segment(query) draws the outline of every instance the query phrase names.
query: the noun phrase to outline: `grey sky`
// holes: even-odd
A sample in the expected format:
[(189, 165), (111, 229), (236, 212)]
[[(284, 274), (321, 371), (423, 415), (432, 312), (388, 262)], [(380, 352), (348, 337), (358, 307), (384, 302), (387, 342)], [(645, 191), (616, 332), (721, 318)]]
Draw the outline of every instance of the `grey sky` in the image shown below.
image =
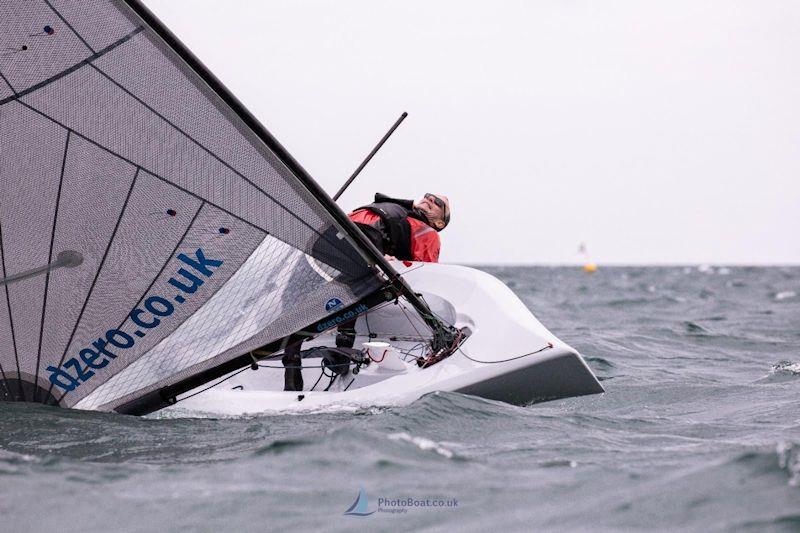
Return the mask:
[(374, 190), (404, 196), (437, 191), (451, 196), (454, 217), (443, 237), (443, 262), (576, 263), (578, 243), (585, 241), (598, 263), (800, 263), (800, 31), (800, 2), (719, 0), (621, 1), (560, 0), (532, 1), (285, 1), (147, 0), (147, 5), (202, 59), (330, 193), (334, 192), (404, 109), (411, 115), (339, 202), (346, 209), (368, 202)]

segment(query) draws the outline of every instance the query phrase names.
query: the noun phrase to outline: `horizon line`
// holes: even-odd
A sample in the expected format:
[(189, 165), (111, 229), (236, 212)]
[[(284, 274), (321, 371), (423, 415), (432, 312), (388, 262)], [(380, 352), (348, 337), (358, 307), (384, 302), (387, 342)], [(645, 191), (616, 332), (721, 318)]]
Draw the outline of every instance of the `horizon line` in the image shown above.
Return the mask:
[[(704, 266), (715, 268), (795, 268), (800, 267), (800, 262), (790, 263), (768, 263), (724, 262), (717, 263), (707, 262), (657, 263), (659, 262), (647, 263), (611, 262), (605, 263), (593, 262), (599, 268), (609, 268), (632, 267), (660, 268), (669, 267), (675, 268), (682, 267), (698, 268)], [(538, 267), (561, 267), (580, 268), (587, 263), (575, 262), (570, 263), (562, 262), (489, 262), (472, 261), (464, 262), (446, 261), (441, 264), (459, 265), (473, 267), (479, 266), (500, 267), (513, 267), (517, 266)]]

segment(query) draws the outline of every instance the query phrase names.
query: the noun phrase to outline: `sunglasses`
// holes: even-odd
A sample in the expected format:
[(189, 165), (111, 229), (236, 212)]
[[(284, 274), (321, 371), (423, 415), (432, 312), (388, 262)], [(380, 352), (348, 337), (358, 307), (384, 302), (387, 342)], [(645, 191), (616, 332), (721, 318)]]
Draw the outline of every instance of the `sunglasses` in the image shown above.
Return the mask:
[(449, 213), (446, 204), (442, 199), (431, 193), (425, 193), (424, 198), (434, 203), (438, 207), (442, 210), (443, 218), (446, 225), (449, 221)]
[(436, 196), (436, 195), (429, 193), (425, 193), (424, 197), (429, 200), (433, 202), (436, 206), (440, 208), (444, 211), (446, 205), (443, 200)]

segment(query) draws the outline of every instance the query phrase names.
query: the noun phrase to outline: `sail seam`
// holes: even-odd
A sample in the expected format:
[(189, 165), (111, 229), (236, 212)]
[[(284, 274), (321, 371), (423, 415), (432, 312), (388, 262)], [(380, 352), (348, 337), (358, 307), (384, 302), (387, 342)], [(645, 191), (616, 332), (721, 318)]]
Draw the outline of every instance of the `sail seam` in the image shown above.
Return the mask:
[[(52, 262), (54, 243), (64, 178), (67, 159), (71, 135), (71, 131), (67, 130), (66, 140), (58, 188), (49, 250), (48, 263)], [(45, 284), (42, 308), (42, 314), (40, 328), (37, 357), (34, 378), (35, 384), (38, 384), (39, 371), (42, 349), (43, 335), (47, 306), (49, 286), (49, 281), (51, 270), (48, 268), (45, 278)], [(34, 396), (33, 401), (36, 403), (39, 389), (38, 386), (34, 388)]]
[(91, 52), (95, 53), (95, 51), (88, 43), (73, 27), (65, 18), (60, 12), (53, 7), (49, 0), (43, 0), (47, 5), (61, 20), (72, 32)]
[[(183, 234), (177, 242), (167, 260), (153, 279), (133, 308), (138, 308), (140, 304), (144, 301), (146, 296), (158, 280), (172, 260), (173, 260), (178, 249), (185, 240), (187, 235), (194, 225), (201, 212), (207, 203), (208, 202), (202, 201), (196, 212), (187, 227)], [(122, 321), (115, 329), (120, 329), (128, 319), (128, 314)], [(66, 395), (71, 391), (65, 391), (59, 399), (59, 405)], [(120, 369), (121, 371), (135, 361), (132, 361)], [(86, 395), (92, 394), (95, 390)]]
[[(5, 371), (2, 365), (2, 363), (0, 363), (0, 373), (2, 376), (3, 381), (5, 382), (6, 389), (10, 394), (10, 385), (7, 378)], [(2, 250), (0, 250), (0, 255), (2, 255)], [(9, 310), (9, 317), (10, 315), (10, 308)]]
[[(19, 361), (18, 350), (16, 341), (14, 323), (10, 303), (10, 299), (8, 286), (7, 283), (4, 287), (8, 312), (13, 348), (14, 346), (14, 353), (18, 374), (18, 384), (21, 398), (24, 402), (25, 399), (24, 392), (22, 388), (21, 375), (21, 369)], [(2, 229), (2, 225), (0, 223), (0, 255), (3, 277), (7, 276), (6, 270), (5, 257)]]
[(128, 41), (137, 34), (144, 30), (144, 27), (140, 26), (128, 34), (112, 44), (89, 57), (50, 77), (32, 86), (18, 92), (13, 88), (7, 80), (6, 81), (14, 92), (14, 95), (0, 100), (0, 106), (7, 104), (53, 83), (74, 72), (84, 66), (99, 58)]
[[(0, 72), (0, 79), (2, 79), (8, 86), (11, 89), (12, 93), (16, 96), (18, 94), (14, 87), (13, 87), (8, 79)], [(0, 101), (1, 106), (3, 101)]]
[[(70, 336), (64, 348), (64, 352), (60, 359), (59, 363), (55, 367), (60, 367), (64, 361), (75, 334), (81, 321), (86, 308), (106, 261), (107, 257), (115, 238), (118, 229), (124, 216), (128, 203), (140, 172), (140, 169), (137, 165), (135, 173), (123, 204), (121, 211), (111, 235), (109, 241), (98, 268), (83, 304)], [(46, 398), (52, 394), (53, 383), (51, 381)]]

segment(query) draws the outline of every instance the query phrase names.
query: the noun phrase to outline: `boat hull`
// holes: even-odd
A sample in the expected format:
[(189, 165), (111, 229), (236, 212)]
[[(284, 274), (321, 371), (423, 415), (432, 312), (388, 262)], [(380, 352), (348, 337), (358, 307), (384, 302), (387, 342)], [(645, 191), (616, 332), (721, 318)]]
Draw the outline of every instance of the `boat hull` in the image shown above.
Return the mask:
[[(472, 268), (453, 265), (413, 263), (409, 266), (398, 263), (397, 268), (410, 284), (424, 296), (434, 313), (467, 332), (469, 336), (451, 356), (427, 368), (419, 368), (409, 356), (399, 370), (388, 370), (374, 362), (356, 374), (351, 373), (334, 381), (328, 391), (321, 390), (330, 384), (327, 377), (319, 383), (321, 359), (317, 358), (304, 359), (303, 378), (308, 390), (317, 381), (315, 390), (283, 392), (283, 372), (279, 360), (268, 361), (257, 371), (246, 370), (199, 394), (192, 391), (174, 408), (228, 415), (405, 405), (426, 394), (437, 391), (452, 391), (520, 405), (543, 401), (603, 392), (603, 387), (578, 353), (547, 330), (509, 288), (489, 274)], [(401, 302), (368, 313), (357, 321), (357, 348), (361, 342), (387, 340), (402, 353), (412, 356), (425, 326)], [(326, 334), (307, 345), (333, 345), (333, 334)]]

